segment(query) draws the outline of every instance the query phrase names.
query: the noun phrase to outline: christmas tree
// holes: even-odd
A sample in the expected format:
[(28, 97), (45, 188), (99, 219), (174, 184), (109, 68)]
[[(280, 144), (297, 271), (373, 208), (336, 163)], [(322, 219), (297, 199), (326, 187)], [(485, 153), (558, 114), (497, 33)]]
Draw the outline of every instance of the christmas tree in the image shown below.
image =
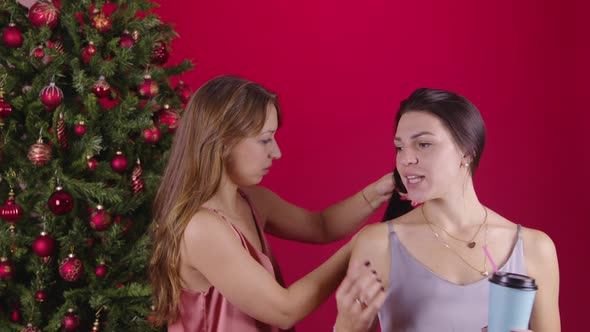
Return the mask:
[(166, 65), (170, 42), (176, 35), (171, 25), (163, 23), (152, 11), (156, 4), (143, 0), (20, 1), (4, 0), (0, 2), (0, 136), (0, 255), (0, 331), (148, 331), (154, 329), (149, 322), (151, 302), (146, 270), (149, 254), (148, 225), (151, 221), (151, 205), (183, 105), (190, 96), (190, 89), (180, 82), (174, 88), (169, 79), (193, 68), (189, 60), (174, 66)]

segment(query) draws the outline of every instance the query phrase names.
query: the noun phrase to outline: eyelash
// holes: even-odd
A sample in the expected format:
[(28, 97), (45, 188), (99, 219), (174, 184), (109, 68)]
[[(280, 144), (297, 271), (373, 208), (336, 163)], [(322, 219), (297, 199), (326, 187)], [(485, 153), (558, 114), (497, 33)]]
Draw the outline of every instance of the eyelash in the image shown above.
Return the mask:
[(272, 142), (272, 139), (264, 139), (266, 140), (262, 140), (260, 141), (264, 144), (268, 144)]
[[(430, 147), (433, 144), (431, 143), (417, 143), (418, 147), (422, 149)], [(395, 149), (398, 153), (399, 152), (403, 150), (403, 147), (397, 146), (396, 145)]]

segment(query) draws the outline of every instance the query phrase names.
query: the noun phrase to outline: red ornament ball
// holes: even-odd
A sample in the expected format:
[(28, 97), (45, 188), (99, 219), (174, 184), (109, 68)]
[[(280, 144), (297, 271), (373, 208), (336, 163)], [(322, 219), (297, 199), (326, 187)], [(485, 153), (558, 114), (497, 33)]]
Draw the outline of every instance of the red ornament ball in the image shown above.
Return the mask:
[(151, 127), (144, 129), (143, 134), (144, 141), (148, 144), (155, 144), (159, 142), (161, 138), (161, 131), (158, 125), (153, 124)]
[(50, 84), (42, 89), (39, 94), (41, 101), (47, 110), (53, 110), (59, 106), (62, 102), (64, 97), (62, 90), (56, 86), (54, 82), (51, 82)]
[(123, 155), (121, 151), (117, 151), (115, 157), (113, 158), (111, 162), (111, 166), (113, 170), (114, 171), (118, 173), (123, 173), (127, 170), (128, 166), (128, 159)]
[(35, 293), (35, 300), (38, 302), (42, 303), (47, 300), (48, 296), (46, 292), (44, 290), (40, 290)]
[(159, 40), (153, 44), (152, 49), (151, 57), (151, 61), (153, 64), (160, 65), (164, 64), (167, 60), (169, 56), (169, 53), (166, 45), (163, 41)]
[(189, 100), (192, 94), (192, 92), (191, 88), (187, 85), (180, 81), (178, 85), (175, 90), (176, 90), (176, 95), (180, 98), (181, 102), (186, 104)]
[(8, 27), (3, 30), (2, 35), (2, 41), (4, 45), (10, 48), (20, 48), (23, 43), (23, 34), (14, 23), (9, 23)]
[(112, 221), (110, 214), (106, 211), (105, 211), (101, 205), (98, 205), (96, 209), (91, 213), (90, 220), (90, 226), (93, 230), (98, 231), (103, 231), (107, 229), (110, 225)]
[(159, 88), (157, 82), (153, 81), (150, 75), (146, 75), (144, 76), (144, 80), (138, 87), (138, 92), (140, 97), (145, 99), (155, 97), (159, 92)]
[(31, 54), (34, 58), (42, 60), (45, 56), (46, 55), (45, 52), (44, 47), (41, 45), (40, 45), (36, 47), (31, 51)]
[(93, 56), (97, 53), (97, 49), (93, 42), (91, 41), (90, 41), (87, 47), (82, 50), (82, 55), (83, 61), (84, 63), (88, 63)]
[(110, 86), (106, 81), (104, 76), (100, 76), (99, 78), (94, 84), (92, 91), (98, 98), (103, 98), (108, 96), (110, 92)]
[(41, 234), (33, 241), (32, 245), (32, 249), (35, 255), (42, 257), (46, 257), (51, 256), (55, 253), (56, 241), (52, 237), (45, 232), (41, 232)]
[(30, 323), (29, 323), (26, 328), (22, 329), (21, 332), (42, 332), (42, 330), (34, 326)]
[(33, 26), (39, 28), (46, 25), (52, 28), (56, 28), (59, 18), (60, 10), (56, 7), (49, 1), (38, 1), (30, 7), (28, 15), (29, 20)]
[(129, 32), (130, 31), (125, 30), (121, 36), (120, 39), (119, 43), (120, 47), (125, 48), (130, 48), (134, 46), (135, 42), (134, 38), (132, 36)]
[(131, 227), (132, 223), (131, 219), (129, 218), (125, 218), (120, 216), (116, 216), (114, 219), (114, 222), (118, 224), (120, 224), (124, 221), (126, 220), (126, 221), (125, 225), (122, 231), (123, 234), (127, 233)]
[(67, 192), (63, 191), (63, 187), (57, 187), (55, 192), (49, 197), (48, 201), (49, 209), (56, 215), (62, 215), (69, 212), (73, 209), (73, 203), (74, 201), (72, 196)]
[(10, 319), (10, 321), (16, 323), (21, 321), (21, 314), (19, 310), (18, 309), (14, 309), (11, 314)]
[(112, 21), (110, 17), (99, 11), (96, 11), (93, 16), (91, 20), (91, 23), (94, 28), (100, 33), (105, 33), (109, 32), (112, 27)]
[(81, 260), (77, 258), (72, 254), (71, 254), (61, 262), (59, 268), (59, 273), (61, 277), (65, 280), (69, 282), (74, 282), (78, 280), (82, 275), (84, 271), (84, 267)]
[(14, 192), (11, 190), (9, 194), (9, 197), (4, 205), (0, 207), (0, 217), (4, 220), (11, 224), (15, 223), (18, 220), (22, 217), (24, 213), (24, 209), (20, 205), (15, 202), (14, 196)]
[(69, 309), (67, 314), (62, 318), (61, 323), (62, 330), (68, 332), (77, 331), (79, 327), (80, 323), (80, 319), (78, 315), (76, 313), (75, 314), (73, 309)]
[(97, 268), (95, 270), (95, 274), (98, 278), (102, 278), (105, 277), (108, 271), (104, 263), (105, 262), (101, 262)]
[(157, 114), (157, 118), (159, 123), (164, 125), (168, 128), (168, 132), (174, 133), (177, 128), (180, 119), (180, 115), (176, 111), (172, 109), (166, 104), (163, 109), (159, 110)]
[(89, 170), (96, 170), (98, 167), (98, 161), (95, 159), (89, 156), (87, 156), (87, 166)]
[(80, 136), (82, 136), (86, 134), (87, 128), (84, 122), (85, 121), (80, 121), (78, 124), (74, 125), (74, 131), (75, 135)]
[(4, 119), (9, 116), (12, 112), (12, 108), (10, 104), (4, 100), (0, 92), (0, 120)]
[(15, 273), (15, 265), (5, 257), (0, 257), (0, 281), (8, 281), (12, 279), (14, 277)]
[(97, 49), (93, 42), (91, 41), (89, 41), (88, 45), (85, 49), (85, 50), (88, 54), (89, 55), (93, 56), (94, 55), (97, 53)]
[(37, 166), (41, 166), (47, 164), (52, 158), (52, 151), (50, 146), (44, 143), (41, 138), (37, 142), (30, 147), (27, 157), (33, 164)]

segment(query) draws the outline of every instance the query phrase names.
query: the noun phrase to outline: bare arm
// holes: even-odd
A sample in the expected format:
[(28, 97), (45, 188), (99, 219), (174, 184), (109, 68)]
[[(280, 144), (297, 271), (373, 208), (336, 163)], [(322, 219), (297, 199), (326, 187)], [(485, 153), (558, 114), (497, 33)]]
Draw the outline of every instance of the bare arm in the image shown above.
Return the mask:
[(363, 223), (381, 204), (389, 199), (394, 188), (393, 175), (389, 173), (352, 196), (329, 207), (320, 212), (315, 212), (290, 204), (273, 192), (263, 187), (252, 187), (243, 189), (250, 197), (258, 208), (266, 221), (265, 231), (278, 237), (302, 242), (315, 243), (327, 243), (339, 240), (349, 235), (359, 228)]
[(268, 271), (252, 257), (242, 246), (235, 233), (227, 223), (221, 222), (217, 216), (201, 212), (188, 225), (184, 235), (183, 248), (185, 264), (197, 270), (225, 297), (233, 304), (248, 315), (260, 321), (282, 328), (288, 328), (309, 314), (328, 298), (344, 276), (351, 249), (347, 244), (323, 264), (287, 288), (282, 287)]
[(530, 329), (536, 332), (557, 332), (561, 331), (560, 316), (558, 303), (559, 287), (559, 272), (557, 256), (555, 246), (552, 240), (544, 233), (539, 231), (527, 229), (526, 236), (524, 241), (525, 247), (525, 257), (527, 265), (528, 273), (531, 277), (535, 278), (538, 286), (530, 322)]
[[(385, 224), (374, 224), (364, 228), (358, 233), (353, 241), (354, 245), (350, 264), (345, 278), (335, 294), (338, 308), (338, 314), (335, 326), (336, 332), (354, 332), (377, 331), (377, 314), (386, 297), (385, 289), (388, 267), (388, 244)], [(366, 299), (366, 306), (361, 305), (355, 299)], [(369, 263), (365, 268), (359, 262)]]

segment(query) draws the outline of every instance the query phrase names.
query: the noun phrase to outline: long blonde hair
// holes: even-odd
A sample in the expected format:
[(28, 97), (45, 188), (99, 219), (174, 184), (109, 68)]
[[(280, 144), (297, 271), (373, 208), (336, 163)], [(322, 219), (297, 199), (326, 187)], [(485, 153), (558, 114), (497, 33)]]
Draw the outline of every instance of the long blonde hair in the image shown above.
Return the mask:
[(153, 204), (154, 220), (150, 228), (150, 234), (152, 241), (152, 250), (149, 268), (149, 276), (152, 287), (155, 310), (153, 314), (154, 323), (159, 326), (176, 321), (179, 312), (178, 307), (181, 286), (179, 270), (181, 241), (188, 222), (204, 203), (213, 197), (219, 188), (227, 157), (231, 148), (241, 140), (261, 132), (266, 119), (268, 105), (276, 106), (280, 125), (281, 119), (277, 97), (259, 84), (233, 76), (220, 76), (205, 83), (191, 98), (187, 105), (174, 138), (168, 162)]

